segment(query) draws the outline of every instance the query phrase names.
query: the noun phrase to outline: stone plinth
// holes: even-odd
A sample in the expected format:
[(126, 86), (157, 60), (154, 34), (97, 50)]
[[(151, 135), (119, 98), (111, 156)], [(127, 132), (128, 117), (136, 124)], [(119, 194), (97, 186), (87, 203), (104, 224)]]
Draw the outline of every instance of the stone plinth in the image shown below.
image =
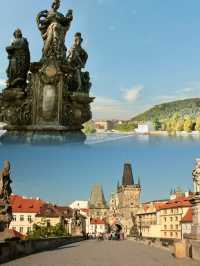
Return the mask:
[(200, 241), (196, 240), (191, 240), (192, 250), (192, 258), (195, 260), (200, 261)]
[(185, 236), (186, 239), (199, 240), (200, 240), (200, 195), (198, 194), (197, 194), (190, 200), (192, 204), (192, 211), (193, 221), (191, 231), (191, 233), (186, 235)]
[(174, 243), (174, 256), (177, 258), (185, 258), (187, 255), (187, 246), (185, 241), (182, 241)]

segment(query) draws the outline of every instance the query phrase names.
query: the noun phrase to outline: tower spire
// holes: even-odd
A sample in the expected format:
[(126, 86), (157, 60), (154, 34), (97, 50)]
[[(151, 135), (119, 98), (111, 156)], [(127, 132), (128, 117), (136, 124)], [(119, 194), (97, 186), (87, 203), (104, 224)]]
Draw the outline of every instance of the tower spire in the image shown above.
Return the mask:
[(124, 164), (124, 168), (122, 180), (122, 185), (125, 186), (129, 186), (134, 185), (134, 181), (133, 176), (131, 163), (128, 162)]

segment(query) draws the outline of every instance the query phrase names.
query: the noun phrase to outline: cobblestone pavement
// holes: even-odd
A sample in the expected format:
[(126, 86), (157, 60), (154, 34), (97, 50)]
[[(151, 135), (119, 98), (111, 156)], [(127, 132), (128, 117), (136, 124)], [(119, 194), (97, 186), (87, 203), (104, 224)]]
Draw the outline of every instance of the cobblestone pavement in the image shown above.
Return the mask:
[(20, 259), (4, 264), (8, 266), (194, 266), (200, 264), (189, 259), (179, 260), (173, 258), (169, 252), (159, 249), (152, 247), (145, 246), (131, 241), (123, 241), (119, 242), (115, 241), (100, 241), (92, 240), (61, 247), (55, 250), (32, 255), (24, 258)]

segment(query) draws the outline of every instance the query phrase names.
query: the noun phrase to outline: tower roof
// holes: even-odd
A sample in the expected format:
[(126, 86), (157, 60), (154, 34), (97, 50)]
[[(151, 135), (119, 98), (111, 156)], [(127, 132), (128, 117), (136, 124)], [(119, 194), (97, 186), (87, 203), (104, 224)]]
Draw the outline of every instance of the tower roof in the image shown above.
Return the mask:
[(89, 207), (92, 208), (107, 208), (107, 206), (103, 191), (101, 186), (99, 185), (94, 185), (92, 189), (90, 198), (89, 203)]
[(125, 163), (124, 166), (124, 168), (122, 180), (122, 185), (125, 186), (134, 185), (134, 181), (133, 176), (131, 163)]

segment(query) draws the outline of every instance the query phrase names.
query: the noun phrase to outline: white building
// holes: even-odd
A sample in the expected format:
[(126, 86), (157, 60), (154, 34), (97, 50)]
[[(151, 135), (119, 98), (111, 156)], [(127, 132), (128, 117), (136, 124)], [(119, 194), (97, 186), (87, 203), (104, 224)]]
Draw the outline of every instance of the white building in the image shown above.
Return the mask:
[(15, 230), (15, 231), (19, 232), (24, 235), (32, 231), (36, 218), (36, 216), (39, 212), (41, 207), (43, 206), (44, 202), (38, 198), (34, 199), (32, 198), (28, 198), (16, 195), (12, 195), (10, 200), (12, 208), (13, 215), (13, 219), (11, 223), (10, 224), (9, 229)]
[(152, 122), (145, 122), (147, 123), (142, 123), (138, 124), (138, 128), (135, 129), (135, 132), (139, 134), (149, 134), (152, 130), (153, 132), (154, 128)]
[(70, 206), (72, 209), (76, 209), (79, 210), (84, 209), (88, 209), (88, 201), (81, 201), (77, 200), (73, 202)]
[(107, 228), (106, 223), (104, 220), (96, 219), (91, 219), (90, 222), (88, 233), (91, 234), (101, 234), (101, 233), (103, 234), (107, 232)]

